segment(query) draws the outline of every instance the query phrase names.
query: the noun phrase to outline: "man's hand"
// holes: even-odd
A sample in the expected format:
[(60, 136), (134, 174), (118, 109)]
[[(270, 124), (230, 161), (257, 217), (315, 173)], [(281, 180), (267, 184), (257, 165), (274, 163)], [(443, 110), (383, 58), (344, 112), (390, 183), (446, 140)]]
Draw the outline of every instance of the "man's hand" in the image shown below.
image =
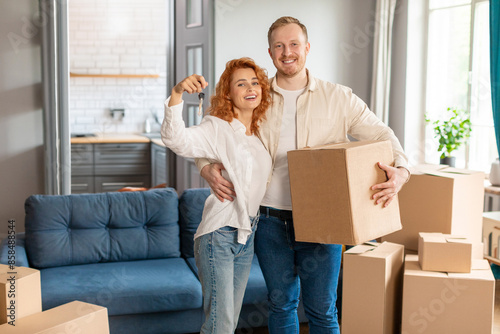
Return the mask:
[(378, 164), (379, 168), (385, 171), (388, 179), (387, 181), (379, 184), (373, 185), (370, 190), (374, 190), (381, 189), (373, 195), (371, 199), (375, 200), (375, 204), (384, 203), (382, 207), (387, 207), (391, 203), (393, 199), (401, 189), (406, 182), (409, 176), (408, 170), (404, 168), (398, 168), (386, 165), (379, 162)]
[(233, 184), (224, 178), (222, 176), (222, 171), (224, 168), (221, 163), (215, 163), (207, 165), (200, 170), (200, 175), (207, 181), (210, 187), (213, 191), (216, 197), (222, 202), (226, 199), (232, 202), (236, 196)]

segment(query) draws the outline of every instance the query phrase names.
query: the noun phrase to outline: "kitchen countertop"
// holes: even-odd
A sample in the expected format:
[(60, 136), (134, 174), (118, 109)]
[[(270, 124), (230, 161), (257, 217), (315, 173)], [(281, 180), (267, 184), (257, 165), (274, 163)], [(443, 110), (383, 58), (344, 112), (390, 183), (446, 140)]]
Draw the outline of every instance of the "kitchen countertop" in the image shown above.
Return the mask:
[(95, 134), (94, 136), (84, 137), (71, 137), (71, 144), (89, 144), (112, 143), (148, 143), (152, 140), (145, 136), (139, 134), (117, 133), (109, 133), (105, 134)]

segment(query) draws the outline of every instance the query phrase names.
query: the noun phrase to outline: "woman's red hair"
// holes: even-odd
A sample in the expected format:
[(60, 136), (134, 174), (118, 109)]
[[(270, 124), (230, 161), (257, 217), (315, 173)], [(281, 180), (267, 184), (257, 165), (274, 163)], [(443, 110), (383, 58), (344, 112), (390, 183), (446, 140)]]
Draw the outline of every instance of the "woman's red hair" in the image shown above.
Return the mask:
[(231, 122), (235, 116), (232, 103), (228, 98), (230, 91), (230, 86), (233, 74), (237, 69), (246, 68), (250, 68), (254, 70), (260, 86), (262, 90), (262, 96), (261, 103), (253, 111), (252, 120), (250, 130), (252, 134), (257, 133), (259, 128), (259, 123), (266, 118), (265, 114), (271, 103), (270, 86), (266, 71), (257, 65), (255, 63), (251, 58), (244, 57), (244, 58), (235, 59), (226, 63), (226, 67), (217, 84), (215, 90), (215, 94), (211, 97), (210, 106), (206, 112), (211, 115), (222, 119)]

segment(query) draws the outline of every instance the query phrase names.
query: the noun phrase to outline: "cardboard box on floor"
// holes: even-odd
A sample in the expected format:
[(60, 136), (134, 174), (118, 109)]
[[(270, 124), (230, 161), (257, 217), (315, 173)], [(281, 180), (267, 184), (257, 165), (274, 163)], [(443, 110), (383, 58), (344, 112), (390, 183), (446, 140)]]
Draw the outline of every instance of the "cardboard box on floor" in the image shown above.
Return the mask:
[(500, 260), (499, 244), (500, 236), (500, 211), (496, 211), (492, 212), (483, 212), (483, 232), (484, 254), (485, 258), (493, 260), (497, 262)]
[(369, 188), (374, 185), (386, 181), (386, 173), (377, 166), (377, 161), (389, 165), (393, 163), (392, 144), (388, 141), (360, 141), (354, 142), (319, 146), (312, 148), (305, 148), (288, 152), (288, 160), (295, 235), (297, 241), (337, 244), (356, 245), (382, 236), (401, 229), (398, 200), (394, 199), (390, 206), (383, 208), (381, 204), (375, 205), (371, 197), (375, 192)]
[(0, 324), (6, 323), (12, 320), (21, 318), (42, 311), (41, 295), (40, 272), (36, 269), (24, 267), (16, 267), (10, 268), (8, 265), (0, 264)]
[(474, 260), (471, 273), (454, 273), (423, 271), (418, 262), (418, 255), (406, 255), (405, 262), (403, 292), (402, 325), (402, 334), (441, 334), (445, 333), (462, 334), (492, 334), (493, 321), (495, 281), (487, 260)]
[(401, 302), (404, 253), (404, 246), (385, 242), (380, 244), (360, 245), (352, 248), (344, 253), (343, 272), (342, 317), (342, 334), (351, 334), (368, 333), (377, 334), (390, 334), (399, 333), (401, 321)]
[(472, 243), (469, 239), (462, 237), (439, 233), (419, 233), (419, 244), (418, 249), (419, 263), (422, 269), (426, 271), (456, 272), (461, 273), (468, 273), (471, 271), (472, 253)]
[(63, 305), (16, 320), (15, 326), (7, 324), (0, 325), (0, 333), (5, 334), (43, 334), (76, 333), (109, 334), (109, 329), (107, 309), (103, 307), (78, 301), (74, 301)]
[(412, 168), (412, 175), (409, 181), (399, 193), (399, 201), (402, 227), (400, 231), (382, 237), (381, 241), (388, 241), (405, 245), (407, 249), (416, 251), (418, 247), (418, 232), (439, 232), (447, 234), (467, 236), (474, 243), (480, 243), (482, 239), (482, 219), (484, 196), (484, 173), (470, 170), (459, 169), (436, 165), (422, 165)]

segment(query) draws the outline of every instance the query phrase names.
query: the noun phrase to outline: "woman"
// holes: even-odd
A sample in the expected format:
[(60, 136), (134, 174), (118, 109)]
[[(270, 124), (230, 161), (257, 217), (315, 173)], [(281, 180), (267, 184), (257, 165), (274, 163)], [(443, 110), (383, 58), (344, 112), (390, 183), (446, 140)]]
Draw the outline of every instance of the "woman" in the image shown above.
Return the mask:
[(199, 93), (208, 85), (201, 75), (192, 75), (184, 79), (173, 88), (171, 97), (165, 102), (165, 116), (161, 130), (163, 142), (179, 156), (197, 158), (206, 158), (221, 162), (225, 168), (223, 176), (232, 182), (237, 195), (233, 201), (219, 201), (212, 192), (206, 201), (201, 222), (195, 235), (194, 252), (202, 288), (205, 320), (200, 333), (233, 333), (236, 328), (254, 253), (253, 248), (254, 236), (259, 215), (259, 206), (265, 192), (267, 180), (271, 167), (271, 159), (267, 151), (257, 136), (260, 122), (265, 118), (265, 113), (271, 102), (267, 74), (249, 58), (240, 58), (228, 62), (211, 99), (211, 105), (200, 125), (186, 128), (182, 116), (182, 95), (185, 91), (190, 94)]

